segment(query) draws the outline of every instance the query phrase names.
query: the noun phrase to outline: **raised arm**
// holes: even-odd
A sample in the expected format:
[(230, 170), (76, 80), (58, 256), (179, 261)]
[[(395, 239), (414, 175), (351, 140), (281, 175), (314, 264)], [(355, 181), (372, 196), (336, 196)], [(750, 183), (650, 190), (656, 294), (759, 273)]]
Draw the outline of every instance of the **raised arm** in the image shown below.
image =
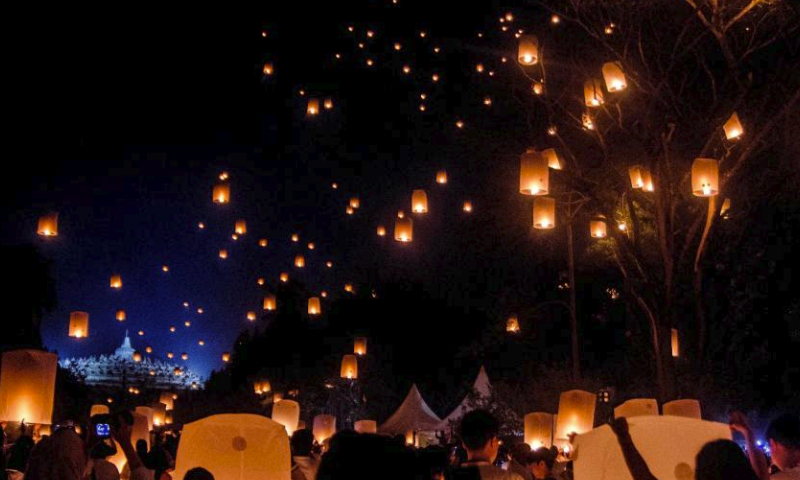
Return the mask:
[(614, 420), (609, 424), (616, 435), (627, 466), (632, 476), (633, 480), (658, 480), (652, 473), (643, 458), (634, 445), (629, 432), (627, 421), (623, 416)]
[(755, 436), (749, 426), (747, 418), (742, 412), (735, 411), (731, 414), (730, 421), (730, 425), (732, 432), (738, 432), (742, 434), (745, 440), (747, 453), (750, 463), (759, 480), (769, 480), (769, 466), (765, 455), (755, 443)]

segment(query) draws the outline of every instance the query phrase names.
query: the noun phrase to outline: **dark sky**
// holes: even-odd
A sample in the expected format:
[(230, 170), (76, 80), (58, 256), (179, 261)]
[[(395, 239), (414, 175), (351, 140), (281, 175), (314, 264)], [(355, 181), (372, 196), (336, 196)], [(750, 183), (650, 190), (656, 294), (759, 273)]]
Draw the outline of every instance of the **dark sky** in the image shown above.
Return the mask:
[[(126, 15), (71, 11), (27, 20), (14, 27), (20, 42), (32, 46), (36, 54), (10, 53), (16, 124), (13, 128), (21, 153), (3, 205), (2, 244), (35, 243), (52, 263), (59, 304), (42, 325), (45, 344), (65, 357), (110, 352), (129, 328), (137, 349), (150, 344), (161, 359), (166, 351), (189, 352), (188, 366), (204, 374), (220, 366), (220, 355), (246, 325), (245, 312), (259, 309), (263, 291), (255, 282), (260, 275), (274, 286), (280, 271), (288, 271), (311, 291), (327, 290), (335, 298), (348, 280), (365, 289), (398, 282), (417, 283), (440, 301), (499, 323), (557, 283), (557, 272), (565, 267), (562, 231), (536, 236), (531, 232), (530, 201), (517, 193), (517, 157), (534, 138), (516, 134), (525, 123), (518, 99), (508, 93), (517, 39), (499, 30), (498, 16), (511, 9), (487, 2), (479, 4), (360, 0), (344, 7), (338, 2), (301, 3), (279, 11), (265, 2), (261, 11), (199, 10), (190, 13), (143, 9)], [(415, 242), (404, 247), (390, 239), (396, 210), (408, 211), (412, 189), (427, 189), (431, 213), (415, 220)], [(91, 337), (79, 341), (67, 337), (69, 311), (86, 310), (91, 314)], [(36, 217), (50, 209), (60, 212), (59, 237), (45, 240), (35, 236)], [(334, 99), (334, 110), (308, 120), (300, 90)], [(212, 205), (211, 188), (222, 170), (231, 173), (232, 202), (227, 206)], [(548, 14), (527, 7), (527, 19), (517, 19), (513, 25), (547, 25)], [(235, 242), (229, 239), (236, 219), (247, 219), (248, 233)], [(362, 206), (352, 218), (344, 214), (349, 196), (359, 195)], [(304, 250), (307, 266), (303, 272), (291, 267), (294, 254)], [(109, 276), (121, 272), (124, 286), (120, 292), (109, 289)], [(437, 187), (433, 178), (439, 168), (447, 168), (449, 184)], [(260, 68), (266, 59), (275, 63), (275, 75), (264, 79)], [(495, 77), (475, 74), (478, 60), (497, 73)], [(116, 308), (125, 308), (129, 320), (120, 324), (113, 319)], [(460, 211), (464, 200), (472, 200), (475, 210), (470, 216)], [(428, 95), (426, 113), (418, 112), (420, 92)], [(374, 235), (378, 223), (387, 226), (387, 238)], [(266, 250), (255, 245), (262, 236), (271, 242)], [(217, 258), (219, 248), (230, 250), (227, 261)], [(412, 76), (401, 75), (402, 64), (412, 65)], [(490, 110), (481, 103), (486, 94), (494, 99)], [(297, 231), (302, 241), (293, 245), (288, 238)], [(429, 80), (434, 71), (443, 77), (437, 85)], [(303, 248), (309, 240), (317, 245), (312, 253)], [(467, 122), (463, 131), (454, 126), (459, 118)], [(391, 48), (396, 40), (403, 44), (400, 53)], [(367, 28), (376, 31), (373, 40), (365, 37)], [(365, 58), (374, 58), (375, 66), (367, 69)], [(323, 268), (327, 259), (334, 261), (334, 269)]]

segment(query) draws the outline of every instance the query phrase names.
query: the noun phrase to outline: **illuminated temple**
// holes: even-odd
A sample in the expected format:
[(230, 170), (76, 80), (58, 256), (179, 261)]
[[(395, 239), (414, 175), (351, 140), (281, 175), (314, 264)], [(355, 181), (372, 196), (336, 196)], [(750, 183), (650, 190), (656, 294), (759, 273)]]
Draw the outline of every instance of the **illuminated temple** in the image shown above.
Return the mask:
[[(183, 367), (176, 364), (150, 358), (143, 356), (142, 360), (137, 362), (133, 359), (135, 351), (126, 332), (122, 345), (111, 354), (78, 358), (70, 358), (60, 361), (60, 367), (67, 369), (87, 385), (123, 388), (134, 386), (145, 386), (152, 389), (161, 389), (202, 388), (203, 384), (200, 376)], [(176, 371), (181, 372), (177, 376)]]

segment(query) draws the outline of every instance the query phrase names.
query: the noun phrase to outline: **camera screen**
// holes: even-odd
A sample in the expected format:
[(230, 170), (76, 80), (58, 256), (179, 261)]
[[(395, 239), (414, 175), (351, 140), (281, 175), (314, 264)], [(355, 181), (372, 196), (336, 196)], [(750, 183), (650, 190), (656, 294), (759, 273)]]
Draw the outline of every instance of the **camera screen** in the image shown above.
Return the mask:
[(96, 425), (96, 435), (99, 437), (109, 437), (110, 435), (110, 428), (109, 424), (105, 423), (100, 423)]

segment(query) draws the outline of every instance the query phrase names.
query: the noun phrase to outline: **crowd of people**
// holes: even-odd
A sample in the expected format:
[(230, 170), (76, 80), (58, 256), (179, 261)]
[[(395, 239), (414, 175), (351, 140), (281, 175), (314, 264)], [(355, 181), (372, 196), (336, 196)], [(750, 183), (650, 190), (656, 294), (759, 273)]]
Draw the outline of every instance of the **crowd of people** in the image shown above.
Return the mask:
[[(322, 445), (317, 444), (311, 431), (307, 429), (296, 430), (290, 438), (292, 480), (357, 480), (364, 479), (411, 480), (573, 480), (572, 461), (555, 447), (532, 449), (525, 443), (504, 444), (499, 435), (500, 423), (487, 411), (475, 410), (463, 416), (458, 433), (459, 443), (414, 449), (407, 447), (405, 438), (340, 431)], [(92, 426), (103, 420), (110, 422), (109, 437), (99, 434), (96, 428), (79, 429), (69, 422), (36, 442), (23, 423), (14, 442), (7, 442), (3, 424), (0, 480), (117, 480), (124, 477), (133, 480), (172, 480), (179, 437), (163, 434), (155, 435), (151, 447), (142, 439), (133, 444), (131, 438), (133, 418), (129, 411), (98, 419), (92, 416)], [(784, 414), (773, 420), (766, 432), (771, 459), (760, 449), (744, 414), (733, 413), (730, 424), (732, 432), (741, 434), (746, 446), (745, 450), (731, 440), (716, 440), (705, 445), (696, 456), (695, 480), (800, 480), (800, 418), (793, 414)], [(631, 436), (625, 417), (614, 420), (611, 424), (632, 480), (664, 480), (654, 476)], [(213, 465), (196, 465), (185, 474), (182, 480), (214, 480)], [(118, 453), (117, 445), (126, 459), (125, 471), (121, 473), (109, 459)]]

